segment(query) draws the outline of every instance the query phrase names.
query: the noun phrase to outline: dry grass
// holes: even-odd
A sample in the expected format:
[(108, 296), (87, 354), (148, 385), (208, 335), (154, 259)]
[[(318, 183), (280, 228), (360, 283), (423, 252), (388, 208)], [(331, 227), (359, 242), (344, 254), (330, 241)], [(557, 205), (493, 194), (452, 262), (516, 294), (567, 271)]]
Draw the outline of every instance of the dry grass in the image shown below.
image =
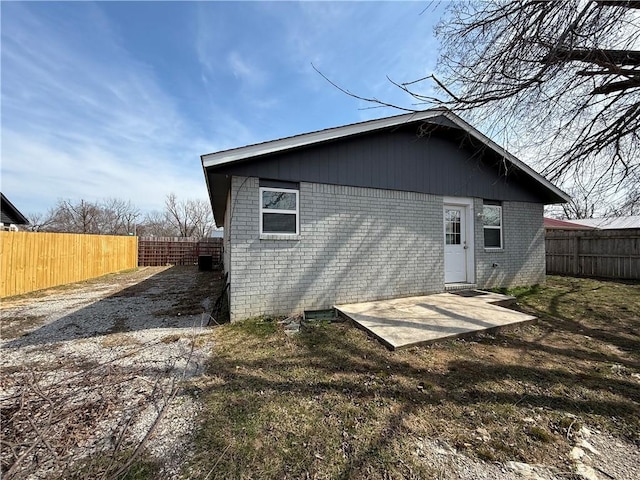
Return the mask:
[(433, 478), (437, 475), (420, 452), (421, 438), (441, 439), (469, 456), (494, 461), (512, 460), (552, 465), (567, 471), (571, 435), (584, 423), (637, 443), (640, 430), (640, 285), (551, 277), (546, 286), (515, 291), (523, 308), (541, 317), (537, 325), (530, 325), (471, 340), (457, 340), (391, 353), (360, 331), (345, 324), (319, 324), (294, 337), (287, 337), (273, 320), (261, 319), (223, 326), (216, 331), (214, 353), (206, 380), (197, 388), (205, 404), (201, 429), (195, 441), (195, 455), (185, 473), (196, 478), (290, 478)]
[(122, 333), (112, 333), (107, 335), (102, 336), (100, 343), (101, 347), (106, 348), (111, 348), (140, 345), (144, 345), (141, 341), (130, 335)]

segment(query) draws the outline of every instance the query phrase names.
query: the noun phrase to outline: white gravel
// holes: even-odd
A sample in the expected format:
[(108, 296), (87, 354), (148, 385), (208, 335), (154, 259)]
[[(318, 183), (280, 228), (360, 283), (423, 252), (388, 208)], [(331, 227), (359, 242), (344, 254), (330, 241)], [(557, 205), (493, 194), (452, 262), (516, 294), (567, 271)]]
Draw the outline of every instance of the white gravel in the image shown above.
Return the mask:
[(637, 480), (640, 476), (640, 450), (635, 446), (598, 431), (583, 427), (575, 436), (576, 447), (570, 452), (558, 452), (560, 456), (570, 460), (571, 467), (566, 471), (560, 471), (556, 467), (512, 461), (503, 463), (499, 462), (487, 462), (472, 458), (459, 452), (447, 443), (430, 439), (419, 439), (416, 443), (415, 454), (438, 472), (437, 479), (448, 480), (483, 480), (487, 479), (504, 480), (524, 479), (529, 480), (563, 480), (570, 479), (599, 480), (611, 479), (622, 480)]
[[(175, 306), (179, 299), (197, 287), (197, 275), (209, 274), (190, 267), (149, 267), (133, 272), (111, 276), (69, 288), (53, 289), (44, 293), (6, 301), (0, 307), (2, 318), (0, 404), (9, 415), (3, 418), (2, 437), (13, 441), (15, 456), (3, 446), (3, 472), (15, 463), (10, 478), (49, 478), (58, 476), (71, 464), (74, 468), (114, 451), (117, 444), (125, 459), (145, 437), (165, 406), (162, 419), (145, 445), (144, 456), (163, 464), (162, 478), (177, 478), (195, 426), (200, 403), (184, 389), (189, 379), (202, 373), (205, 362), (212, 348), (206, 325), (208, 314), (182, 314)], [(205, 312), (213, 299), (204, 298), (201, 312)]]

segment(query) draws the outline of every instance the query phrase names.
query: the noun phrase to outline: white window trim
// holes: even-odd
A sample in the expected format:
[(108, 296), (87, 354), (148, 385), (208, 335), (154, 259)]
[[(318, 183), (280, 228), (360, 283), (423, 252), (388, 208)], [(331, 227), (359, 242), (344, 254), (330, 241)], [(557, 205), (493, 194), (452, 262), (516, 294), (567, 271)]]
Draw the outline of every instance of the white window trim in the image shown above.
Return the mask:
[(485, 241), (484, 238), (484, 229), (500, 230), (500, 247), (488, 247), (484, 245), (485, 250), (504, 250), (503, 225), (503, 210), (502, 205), (494, 205), (488, 204), (483, 206), (483, 210), (486, 206), (487, 207), (499, 208), (500, 218), (500, 226), (494, 226), (484, 225), (484, 217), (483, 220), (483, 245)]
[[(295, 189), (290, 189), (270, 187), (259, 187), (259, 229), (260, 237), (276, 237), (280, 236), (289, 237), (294, 237), (299, 235), (299, 229), (300, 231), (299, 222), (300, 218), (299, 211), (299, 190)], [(263, 213), (295, 214), (296, 218), (296, 232), (263, 232)], [(295, 210), (275, 209), (263, 209), (263, 192), (266, 191), (275, 192), (294, 193), (296, 198), (296, 206)]]

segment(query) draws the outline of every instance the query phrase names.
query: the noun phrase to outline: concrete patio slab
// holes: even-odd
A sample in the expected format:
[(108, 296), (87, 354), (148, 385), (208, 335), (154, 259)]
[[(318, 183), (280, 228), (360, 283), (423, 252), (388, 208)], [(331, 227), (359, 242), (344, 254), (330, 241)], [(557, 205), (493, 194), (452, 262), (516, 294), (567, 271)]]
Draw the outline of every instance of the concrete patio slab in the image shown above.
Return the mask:
[(514, 297), (476, 290), (467, 290), (462, 292), (437, 294), (334, 306), (339, 313), (354, 321), (356, 325), (368, 332), (392, 350), (430, 343), (440, 340), (496, 329), (509, 325), (535, 321), (536, 317), (505, 308), (495, 304), (506, 305), (515, 301)]

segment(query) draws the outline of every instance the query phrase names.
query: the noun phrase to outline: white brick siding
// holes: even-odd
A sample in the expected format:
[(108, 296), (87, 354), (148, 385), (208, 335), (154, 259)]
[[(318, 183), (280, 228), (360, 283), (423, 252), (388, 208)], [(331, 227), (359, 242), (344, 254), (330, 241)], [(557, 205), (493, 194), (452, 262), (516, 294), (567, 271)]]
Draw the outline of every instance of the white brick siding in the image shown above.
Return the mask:
[[(503, 250), (484, 250), (484, 235), (481, 221), (476, 222), (475, 234), (476, 242), (475, 249), (477, 285), (481, 288), (508, 287), (522, 285), (530, 285), (545, 282), (545, 246), (543, 220), (543, 204), (516, 202), (503, 202), (502, 206), (503, 224)], [(476, 212), (482, 212), (483, 203), (481, 199), (474, 199), (474, 208)]]
[(262, 314), (286, 314), (307, 309), (328, 308), (337, 303), (354, 302), (422, 294), (443, 290), (442, 198), (418, 193), (307, 183), (300, 183), (300, 236), (294, 240), (260, 240), (258, 219), (259, 183), (257, 178), (234, 177), (232, 183), (231, 251), (232, 282), (230, 287), (231, 319), (235, 320)]
[[(252, 177), (233, 177), (224, 234), (231, 244), (225, 242), (225, 270), (230, 273), (230, 305), (232, 321), (263, 314), (284, 315), (303, 310), (328, 308), (335, 304), (435, 293), (444, 290), (443, 197), (410, 192), (320, 184), (300, 183), (300, 235), (294, 238), (260, 239), (259, 226), (259, 179)], [(544, 279), (544, 245), (541, 205), (505, 202), (503, 206), (505, 249), (499, 252), (484, 252), (482, 226), (478, 221), (475, 230), (476, 243), (477, 283), (482, 286), (494, 286), (537, 283)], [(475, 199), (475, 211), (481, 211), (483, 200)], [(494, 262), (500, 265), (495, 268), (490, 267)]]

